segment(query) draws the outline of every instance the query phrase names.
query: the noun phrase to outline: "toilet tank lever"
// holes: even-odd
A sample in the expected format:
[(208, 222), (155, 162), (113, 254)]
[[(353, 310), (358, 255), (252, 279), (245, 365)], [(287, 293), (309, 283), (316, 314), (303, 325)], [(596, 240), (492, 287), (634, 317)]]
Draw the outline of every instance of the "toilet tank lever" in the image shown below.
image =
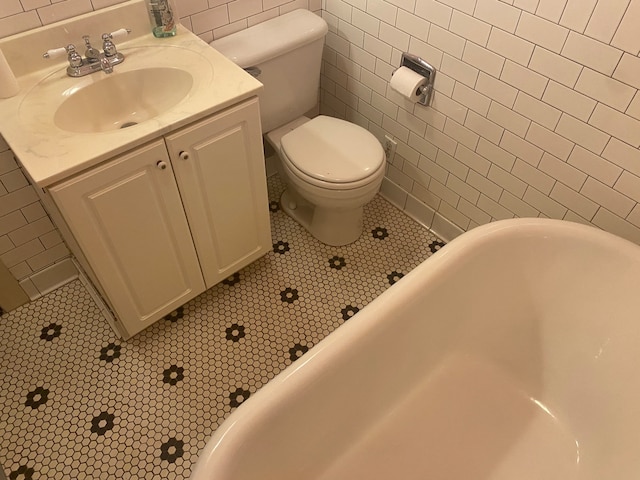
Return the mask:
[(256, 78), (262, 73), (260, 68), (259, 68), (256, 66), (251, 66), (249, 67), (245, 67), (244, 70), (251, 75)]

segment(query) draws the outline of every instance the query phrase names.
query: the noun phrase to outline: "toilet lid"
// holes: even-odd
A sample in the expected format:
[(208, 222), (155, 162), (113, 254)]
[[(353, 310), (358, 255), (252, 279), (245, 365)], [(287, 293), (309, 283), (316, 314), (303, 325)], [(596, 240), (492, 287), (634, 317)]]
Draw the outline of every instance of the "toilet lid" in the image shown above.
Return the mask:
[(281, 140), (281, 148), (286, 156), (299, 170), (313, 178), (330, 183), (350, 183), (364, 179), (376, 172), (382, 164), (384, 159), (384, 153), (381, 145), (374, 135), (358, 125), (336, 118), (320, 115), (283, 136)]

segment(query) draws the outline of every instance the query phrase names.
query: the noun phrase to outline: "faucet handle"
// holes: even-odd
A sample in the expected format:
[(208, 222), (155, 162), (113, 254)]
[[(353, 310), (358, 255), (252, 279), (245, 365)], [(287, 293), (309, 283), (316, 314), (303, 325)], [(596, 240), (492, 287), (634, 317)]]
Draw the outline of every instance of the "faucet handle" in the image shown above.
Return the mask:
[(43, 58), (48, 59), (54, 59), (66, 54), (70, 54), (72, 52), (76, 52), (76, 48), (74, 44), (70, 44), (64, 47), (55, 48), (47, 50), (43, 55)]
[(51, 59), (56, 58), (66, 53), (68, 58), (69, 64), (72, 67), (78, 67), (82, 65), (83, 61), (81, 55), (77, 53), (75, 45), (70, 44), (65, 47), (62, 47), (49, 50), (43, 54), (43, 58), (47, 59)]
[(116, 38), (120, 38), (129, 34), (131, 30), (123, 28), (110, 33), (106, 33), (102, 34), (103, 45), (103, 49), (104, 55), (108, 57), (114, 57), (117, 53), (117, 49), (113, 41)]
[(67, 48), (65, 47), (60, 47), (58, 48), (50, 49), (46, 51), (43, 55), (43, 58), (48, 59), (54, 59), (59, 57), (67, 53)]
[(120, 38), (124, 37), (130, 34), (131, 33), (131, 29), (125, 28), (121, 28), (110, 33), (109, 35), (110, 35), (112, 40), (116, 40)]

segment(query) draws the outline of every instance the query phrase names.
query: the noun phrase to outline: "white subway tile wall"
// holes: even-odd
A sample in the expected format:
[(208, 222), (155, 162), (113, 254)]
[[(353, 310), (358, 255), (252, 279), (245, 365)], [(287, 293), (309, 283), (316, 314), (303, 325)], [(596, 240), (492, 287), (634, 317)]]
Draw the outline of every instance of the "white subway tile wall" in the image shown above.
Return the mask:
[[(640, 39), (640, 0), (421, 0), (400, 2), (396, 0), (324, 0), (324, 16), (331, 16), (330, 33), (345, 40), (337, 51), (328, 43), (324, 57), (321, 100), (322, 113), (356, 120), (378, 136), (392, 135), (399, 144), (385, 190), (393, 193), (396, 202), (410, 210), (427, 209), (434, 219), (444, 217), (462, 230), (490, 221), (518, 216), (543, 216), (589, 223), (640, 243)], [(433, 103), (428, 107), (408, 102), (389, 87), (390, 74), (397, 66), (408, 35), (409, 52), (419, 55), (438, 68)], [(386, 92), (377, 87), (375, 98), (361, 95), (352, 82), (374, 74), (384, 81)], [(346, 85), (344, 94), (354, 93), (349, 104), (336, 96), (337, 78)], [(357, 29), (365, 33), (365, 44), (356, 46), (348, 39), (358, 37)], [(423, 134), (411, 124), (416, 117), (427, 123)], [(361, 48), (372, 57), (363, 63)], [(364, 25), (361, 18), (376, 17)]]
[(55, 227), (47, 215), (34, 189), (21, 170), (8, 146), (0, 135), (0, 259), (6, 265), (17, 280), (22, 280), (66, 257), (70, 254)]
[[(303, 8), (318, 12), (322, 9), (321, 0), (176, 0), (176, 5), (182, 24), (207, 41), (221, 37), (297, 8)], [(0, 0), (0, 39), (5, 37), (82, 14), (128, 1), (129, 0)], [(363, 7), (365, 2), (361, 2)]]

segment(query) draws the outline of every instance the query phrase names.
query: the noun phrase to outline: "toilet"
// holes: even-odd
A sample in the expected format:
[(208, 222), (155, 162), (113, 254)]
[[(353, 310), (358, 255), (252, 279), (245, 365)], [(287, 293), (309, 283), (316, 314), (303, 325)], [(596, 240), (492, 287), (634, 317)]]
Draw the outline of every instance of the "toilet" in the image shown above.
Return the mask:
[(278, 170), (287, 187), (281, 197), (281, 208), (322, 243), (335, 246), (345, 245), (356, 241), (362, 233), (363, 208), (379, 191), (385, 172), (385, 156), (382, 146), (375, 136), (360, 126), (337, 118), (321, 115), (309, 119), (305, 114), (317, 106), (323, 45), (328, 28), (323, 19), (307, 10), (300, 9), (285, 14), (212, 42), (211, 46), (257, 77), (265, 87), (259, 95), (263, 134), (279, 156)]

